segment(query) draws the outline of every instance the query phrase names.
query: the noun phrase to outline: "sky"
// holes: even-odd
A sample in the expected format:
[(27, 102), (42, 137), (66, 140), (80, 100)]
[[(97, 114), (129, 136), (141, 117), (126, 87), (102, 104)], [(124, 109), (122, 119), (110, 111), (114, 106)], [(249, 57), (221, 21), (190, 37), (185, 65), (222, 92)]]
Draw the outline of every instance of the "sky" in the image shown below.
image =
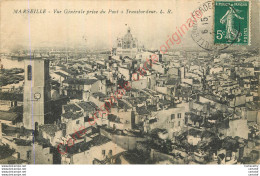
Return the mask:
[[(22, 47), (24, 49), (33, 49), (41, 47), (75, 47), (79, 46), (89, 49), (108, 49), (114, 46), (117, 38), (125, 34), (127, 26), (131, 27), (132, 33), (138, 40), (140, 44), (142, 44), (147, 48), (154, 49), (158, 49), (161, 45), (165, 43), (169, 35), (176, 31), (176, 27), (179, 27), (186, 22), (191, 15), (190, 13), (196, 9), (201, 4), (207, 1), (193, 0), (169, 0), (157, 1), (151, 0), (143, 1), (79, 1), (75, 0), (61, 1), (39, 0), (29, 1), (5, 0), (0, 3), (1, 7), (0, 42), (0, 52), (8, 51)], [(157, 14), (100, 14), (64, 14), (65, 9), (72, 10), (92, 10), (101, 11), (102, 9), (106, 11), (113, 10), (126, 11), (126, 9), (133, 10), (157, 10)], [(196, 43), (191, 39), (191, 30), (185, 34), (179, 45), (175, 45), (176, 48), (185, 47), (198, 47)], [(23, 10), (28, 8), (33, 9), (46, 9), (48, 13), (42, 14), (15, 14), (14, 9)], [(62, 14), (54, 14), (55, 9), (62, 11)], [(169, 8), (173, 13), (166, 14)], [(165, 13), (163, 14), (159, 13), (162, 9)], [(259, 21), (257, 29), (259, 34)]]

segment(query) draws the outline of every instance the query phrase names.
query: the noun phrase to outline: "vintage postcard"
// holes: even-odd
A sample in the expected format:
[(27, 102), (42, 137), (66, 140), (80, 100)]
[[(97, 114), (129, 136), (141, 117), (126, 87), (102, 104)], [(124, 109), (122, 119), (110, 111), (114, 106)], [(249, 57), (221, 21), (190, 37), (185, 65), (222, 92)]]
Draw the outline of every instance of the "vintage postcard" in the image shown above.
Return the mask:
[[(70, 0), (47, 1), (41, 0), (1, 0), (0, 5), (0, 159), (0, 164), (139, 164), (260, 164), (260, 155), (259, 66), (259, 43), (259, 14), (260, 2), (256, 0), (165, 0), (161, 1), (149, 0), (86, 1)], [(22, 169), (18, 169), (18, 173), (22, 174)]]

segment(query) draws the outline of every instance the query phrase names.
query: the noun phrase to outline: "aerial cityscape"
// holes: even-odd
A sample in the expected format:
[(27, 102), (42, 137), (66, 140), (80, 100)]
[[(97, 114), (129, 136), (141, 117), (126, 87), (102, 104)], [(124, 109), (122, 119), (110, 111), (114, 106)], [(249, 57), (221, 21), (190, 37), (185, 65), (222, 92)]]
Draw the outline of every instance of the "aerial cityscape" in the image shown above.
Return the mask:
[(126, 26), (125, 33), (115, 39), (113, 46), (110, 50), (89, 50), (82, 48), (43, 47), (32, 51), (23, 49), (1, 54), (0, 66), (0, 164), (254, 164), (259, 163), (260, 140), (259, 87), (260, 70), (259, 49), (224, 50), (211, 52), (205, 50), (173, 48), (164, 53), (159, 49), (148, 49), (135, 36), (131, 26)]

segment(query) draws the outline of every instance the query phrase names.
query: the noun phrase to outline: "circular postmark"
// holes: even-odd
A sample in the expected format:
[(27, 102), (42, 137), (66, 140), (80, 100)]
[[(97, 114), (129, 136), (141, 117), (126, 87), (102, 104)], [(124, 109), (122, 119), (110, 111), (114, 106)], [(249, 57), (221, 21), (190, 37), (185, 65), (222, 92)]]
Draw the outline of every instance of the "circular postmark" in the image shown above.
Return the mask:
[[(201, 19), (199, 20), (193, 25), (192, 32), (191, 36), (194, 42), (200, 47), (208, 51), (219, 51), (224, 50), (231, 46), (238, 38), (240, 34), (240, 24), (238, 24), (238, 31), (233, 40), (226, 44), (215, 44), (214, 41), (215, 34), (216, 34), (214, 30), (214, 1), (207, 1), (202, 4), (196, 9), (193, 12), (194, 15), (198, 10), (203, 14)], [(225, 4), (230, 8), (235, 11), (233, 7), (228, 4)], [(224, 31), (218, 35), (222, 35), (221, 36), (225, 35), (225, 31)]]

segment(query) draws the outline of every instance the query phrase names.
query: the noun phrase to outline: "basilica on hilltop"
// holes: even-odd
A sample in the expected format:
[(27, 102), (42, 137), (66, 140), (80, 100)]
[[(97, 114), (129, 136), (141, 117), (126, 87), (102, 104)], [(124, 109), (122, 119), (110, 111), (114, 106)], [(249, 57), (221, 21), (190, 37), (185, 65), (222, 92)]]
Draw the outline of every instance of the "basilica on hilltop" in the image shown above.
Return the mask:
[(127, 33), (122, 37), (117, 38), (116, 46), (115, 51), (116, 55), (121, 57), (122, 58), (126, 57), (133, 58), (137, 55), (136, 54), (142, 50), (142, 49), (143, 48), (138, 46), (138, 42), (137, 38), (134, 38), (131, 32), (131, 30), (129, 26), (127, 29)]

